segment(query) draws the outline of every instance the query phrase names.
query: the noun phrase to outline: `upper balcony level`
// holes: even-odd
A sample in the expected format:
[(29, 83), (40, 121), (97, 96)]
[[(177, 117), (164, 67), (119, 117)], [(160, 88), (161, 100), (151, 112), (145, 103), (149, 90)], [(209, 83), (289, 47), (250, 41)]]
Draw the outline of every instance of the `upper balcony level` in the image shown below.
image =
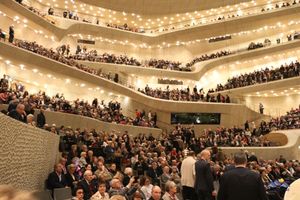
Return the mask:
[[(100, 53), (111, 52), (116, 55), (122, 55), (125, 51), (128, 56), (137, 58), (140, 61), (153, 59), (164, 59), (182, 62), (183, 67), (194, 59), (204, 54), (214, 53), (220, 51), (229, 50), (233, 52), (241, 52), (241, 50), (246, 50), (250, 42), (255, 41), (263, 42), (265, 38), (271, 39), (272, 45), (276, 43), (276, 39), (280, 38), (282, 41), (286, 41), (286, 35), (291, 34), (300, 29), (298, 20), (296, 22), (297, 15), (293, 15), (291, 16), (282, 16), (286, 20), (279, 23), (271, 20), (270, 23), (264, 22), (254, 26), (257, 28), (251, 29), (252, 28), (242, 29), (245, 31), (232, 33), (231, 39), (217, 42), (211, 42), (207, 41), (207, 38), (198, 40), (190, 40), (187, 42), (176, 41), (175, 43), (169, 43), (163, 42), (158, 45), (150, 45), (134, 43), (129, 39), (124, 41), (122, 40), (111, 40), (106, 38), (90, 37), (85, 38), (83, 34), (71, 34), (70, 37), (64, 37), (63, 42), (66, 44), (70, 44), (72, 52), (75, 52), (77, 39), (87, 39), (94, 40), (95, 45), (90, 45), (88, 49), (93, 49), (100, 50)], [(61, 44), (53, 34), (53, 30), (62, 30), (44, 20), (37, 20), (40, 18), (33, 13), (28, 11), (26, 13), (38, 18), (30, 20), (27, 18), (28, 23), (23, 25), (35, 32), (32, 34), (28, 32), (28, 35), (25, 28), (19, 28), (23, 22), (17, 19), (14, 12), (9, 12), (7, 11), (6, 18), (1, 15), (0, 17), (4, 19), (1, 24), (5, 23), (3, 27), (7, 27), (14, 22), (18, 28), (16, 28), (16, 37), (22, 37), (22, 34), (26, 32), (27, 36), (30, 40), (37, 39), (39, 43), (56, 49)], [(45, 43), (44, 42), (41, 37), (34, 37), (38, 33), (42, 33), (46, 39), (46, 37), (57, 40), (55, 42)], [(12, 5), (16, 6), (14, 10), (16, 10), (23, 7), (12, 1), (10, 1)], [(8, 16), (12, 19), (5, 22)], [(41, 24), (34, 24), (37, 22), (45, 22)], [(193, 71), (197, 70), (197, 66), (191, 70)], [(24, 17), (18, 14), (21, 20)], [(176, 54), (176, 60), (174, 57)]]
[(203, 0), (191, 0), (188, 4), (183, 0), (163, 0), (165, 1), (157, 0), (143, 0), (139, 1), (131, 0), (124, 0), (120, 1), (116, 0), (111, 1), (109, 0), (100, 1), (94, 0), (82, 0), (80, 1), (88, 5), (92, 5), (109, 9), (121, 12), (125, 12), (132, 13), (150, 15), (175, 14), (189, 12), (193, 12), (199, 10), (203, 10), (215, 8), (229, 5), (238, 4), (244, 2), (251, 2), (248, 0), (227, 0), (223, 1), (221, 0), (217, 0), (212, 2), (207, 0), (201, 1)]
[[(58, 4), (53, 4), (57, 12), (50, 15), (47, 14), (49, 8), (52, 4), (49, 3), (43, 4), (32, 1), (33, 7), (28, 7), (37, 14), (49, 18), (57, 24), (61, 31), (65, 29), (64, 33), (53, 33), (61, 38), (63, 35), (76, 33), (93, 35), (94, 36), (100, 36), (98, 31), (101, 31), (101, 36), (108, 36), (115, 39), (118, 34), (118, 39), (131, 40), (143, 41), (147, 46), (152, 45), (158, 45), (161, 43), (165, 42), (168, 47), (168, 43), (179, 41), (179, 45), (186, 40), (210, 38), (230, 34), (228, 31), (221, 30), (219, 25), (220, 23), (225, 26), (232, 26), (231, 30), (240, 31), (244, 28), (241, 24), (244, 23), (257, 23), (257, 20), (263, 21), (267, 18), (275, 17), (280, 17), (283, 15), (290, 15), (298, 12), (299, 3), (297, 1), (289, 3), (289, 6), (279, 4), (279, 2), (274, 2), (274, 5), (264, 4), (259, 7), (255, 7), (248, 11), (250, 5), (244, 6), (246, 10), (237, 6), (230, 8), (218, 9), (202, 14), (193, 13), (194, 16), (188, 14), (183, 16), (167, 17), (151, 19), (152, 18), (145, 20), (140, 17), (134, 21), (129, 19), (126, 13), (125, 18), (123, 13), (115, 13), (116, 17), (113, 13), (100, 14), (99, 20), (94, 7), (90, 10), (81, 6), (76, 6), (77, 12), (81, 9), (84, 9), (82, 17), (80, 21), (68, 19), (70, 18), (68, 13), (64, 19), (63, 16), (63, 11), (69, 9), (75, 9), (68, 6), (60, 8)], [(130, 27), (130, 25), (128, 21), (133, 22), (137, 21), (142, 24), (133, 23), (139, 28), (133, 28), (140, 31), (133, 31), (120, 30), (125, 28), (114, 29), (115, 25), (110, 25), (115, 21), (123, 25)], [(4, 0), (2, 3), (12, 8), (21, 14), (20, 9), (13, 5), (12, 0)], [(224, 16), (232, 16), (229, 18), (217, 17), (217, 19), (213, 19), (210, 17), (215, 17), (216, 13), (220, 14), (219, 10), (224, 10)], [(200, 38), (192, 35), (199, 31), (202, 33)], [(231, 13), (226, 13), (226, 9), (232, 12), (236, 12), (233, 18)], [(150, 26), (151, 23), (154, 27), (158, 20), (160, 24), (156, 28)], [(107, 19), (100, 20), (102, 14), (103, 17), (111, 16)], [(166, 20), (170, 18), (174, 20), (174, 22), (170, 21), (163, 21), (164, 18)], [(190, 17), (192, 21), (181, 22)], [(126, 22), (121, 22), (122, 19), (126, 19)], [(91, 12), (95, 14), (86, 15)], [(59, 17), (55, 17), (56, 13)], [(178, 18), (176, 22), (174, 18)], [(91, 27), (96, 26), (96, 29)], [(135, 15), (130, 17), (137, 17)], [(284, 10), (290, 10), (287, 12)], [(147, 29), (144, 27), (150, 27)], [(180, 38), (178, 35), (180, 32)], [(210, 15), (206, 17), (205, 15)], [(80, 26), (85, 26), (81, 28)]]

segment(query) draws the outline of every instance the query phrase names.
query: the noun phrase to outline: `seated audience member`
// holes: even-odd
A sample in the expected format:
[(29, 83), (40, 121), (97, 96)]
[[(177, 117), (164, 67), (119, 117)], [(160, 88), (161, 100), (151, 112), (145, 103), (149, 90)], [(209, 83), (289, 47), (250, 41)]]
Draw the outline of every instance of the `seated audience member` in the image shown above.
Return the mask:
[(83, 168), (87, 166), (86, 157), (87, 157), (87, 153), (85, 152), (81, 152), (80, 157), (81, 155), (79, 162), (80, 167)]
[(137, 190), (134, 194), (132, 199), (135, 200), (146, 200), (146, 198), (143, 193), (144, 192), (138, 191)]
[(27, 118), (26, 122), (27, 120), (27, 124), (35, 127), (36, 125), (34, 119), (34, 115), (30, 114), (29, 115), (28, 114), (26, 118)]
[(85, 171), (83, 177), (85, 178), (78, 183), (78, 187), (82, 188), (84, 192), (84, 200), (89, 200), (93, 194), (95, 194), (98, 188), (98, 187), (95, 180), (93, 180), (93, 175), (91, 171), (90, 170), (86, 170), (88, 171)]
[(152, 194), (149, 200), (161, 200), (161, 188), (158, 186), (153, 186), (152, 190)]
[(165, 184), (169, 181), (171, 180), (170, 169), (168, 166), (165, 166), (163, 169), (163, 173), (160, 178), (161, 183), (161, 187), (164, 188), (165, 188)]
[(153, 185), (152, 186), (151, 181), (149, 177), (145, 176), (143, 176), (140, 180), (140, 182), (141, 190), (146, 198), (146, 200), (149, 200), (151, 198)]
[(177, 184), (176, 186), (175, 182), (171, 181), (167, 181), (165, 185), (165, 191), (166, 191), (162, 198), (164, 200), (178, 200), (178, 197), (176, 196), (177, 190)]
[(114, 177), (111, 181), (111, 187), (108, 193), (109, 193), (110, 198), (111, 197), (115, 195), (121, 195), (126, 197), (127, 200), (131, 195), (133, 195), (137, 189), (133, 184), (135, 182), (135, 178), (133, 177), (132, 177), (129, 182), (127, 186), (124, 187), (119, 179), (115, 178)]
[(76, 193), (75, 197), (72, 198), (72, 200), (84, 200), (84, 193), (83, 189), (78, 187), (77, 189), (76, 187), (75, 195)]
[(26, 122), (26, 115), (25, 108), (24, 104), (19, 103), (16, 108), (16, 109), (13, 110), (9, 112), (8, 116), (9, 116), (19, 121), (27, 123)]
[(66, 180), (67, 186), (71, 188), (73, 193), (74, 193), (74, 189), (75, 189), (78, 183), (79, 179), (78, 175), (75, 173), (76, 167), (74, 164), (70, 164), (69, 166), (68, 164), (67, 170), (68, 168), (68, 173), (66, 175)]
[(65, 174), (67, 174), (67, 169), (66, 164), (67, 160), (63, 157), (62, 156), (59, 160), (60, 165), (61, 163), (63, 174), (67, 175)]
[(91, 200), (109, 200), (109, 196), (107, 192), (106, 191), (106, 183), (101, 181), (101, 182), (98, 183), (98, 190), (91, 198)]
[(132, 178), (133, 172), (132, 168), (128, 167), (126, 168), (125, 168), (124, 172), (123, 185), (128, 185), (131, 178)]
[(48, 189), (52, 190), (56, 188), (63, 188), (67, 186), (66, 179), (65, 180), (65, 175), (63, 174), (62, 165), (59, 163), (55, 165), (54, 170), (53, 172), (49, 174), (47, 181)]
[(154, 160), (151, 165), (151, 166), (146, 173), (148, 177), (150, 177), (152, 179), (152, 183), (155, 185), (160, 185), (160, 181), (159, 178), (161, 174), (162, 173), (158, 170), (158, 166), (156, 161), (155, 163)]

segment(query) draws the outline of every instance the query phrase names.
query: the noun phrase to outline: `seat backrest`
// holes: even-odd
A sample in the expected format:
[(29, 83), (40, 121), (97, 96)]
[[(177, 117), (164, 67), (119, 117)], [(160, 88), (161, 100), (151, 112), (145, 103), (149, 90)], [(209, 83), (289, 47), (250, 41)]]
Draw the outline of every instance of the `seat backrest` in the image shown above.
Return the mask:
[(38, 200), (53, 200), (53, 198), (51, 196), (50, 190), (45, 190), (43, 191), (39, 191), (33, 192), (34, 197)]
[(54, 200), (71, 200), (72, 196), (71, 192), (71, 188), (55, 188), (53, 192)]

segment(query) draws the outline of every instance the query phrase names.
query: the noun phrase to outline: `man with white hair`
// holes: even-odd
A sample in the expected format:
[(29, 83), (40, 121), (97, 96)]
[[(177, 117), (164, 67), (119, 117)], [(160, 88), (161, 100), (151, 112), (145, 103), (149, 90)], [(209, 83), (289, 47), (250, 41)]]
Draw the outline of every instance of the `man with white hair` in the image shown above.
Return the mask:
[(78, 183), (78, 187), (83, 189), (84, 193), (84, 200), (86, 200), (90, 199), (93, 194), (97, 192), (98, 188), (96, 183), (93, 179), (93, 176), (92, 171), (88, 170), (86, 170), (84, 174), (84, 179)]
[(132, 168), (128, 167), (126, 167), (124, 171), (123, 185), (128, 185), (129, 184), (131, 177), (132, 179), (133, 172)]
[(162, 198), (164, 200), (178, 200), (178, 197), (176, 196), (177, 190), (177, 186), (175, 182), (171, 181), (167, 181), (165, 185), (165, 191), (166, 191)]
[(20, 103), (19, 103), (16, 108), (17, 109), (15, 109), (10, 112), (9, 113), (8, 115), (12, 118), (13, 118), (19, 121), (24, 122), (26, 123), (27, 119), (26, 118), (25, 105)]
[(135, 179), (136, 178), (132, 177), (129, 182), (127, 186), (125, 188), (122, 184), (121, 181), (117, 178), (113, 178), (110, 183), (111, 187), (108, 193), (109, 193), (110, 198), (111, 197), (115, 195), (121, 195), (126, 197), (127, 200), (128, 198), (128, 197), (132, 195), (136, 192), (137, 188), (133, 186), (134, 181), (135, 183)]
[(27, 116), (27, 124), (32, 126), (36, 126), (34, 120), (34, 115), (30, 114), (28, 115)]

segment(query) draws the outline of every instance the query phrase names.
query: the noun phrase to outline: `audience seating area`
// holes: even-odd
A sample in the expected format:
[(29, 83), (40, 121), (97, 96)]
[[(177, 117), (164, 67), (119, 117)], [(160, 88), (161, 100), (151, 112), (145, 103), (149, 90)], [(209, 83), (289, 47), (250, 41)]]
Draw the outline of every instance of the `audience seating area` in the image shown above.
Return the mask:
[[(165, 26), (167, 27), (162, 27), (155, 29), (147, 29), (143, 27), (135, 27), (128, 23), (120, 24), (114, 23), (110, 23), (106, 21), (102, 21), (98, 19), (95, 20), (95, 17), (91, 17), (90, 15), (83, 16), (77, 15), (80, 13), (71, 10), (65, 9), (63, 12), (59, 13), (53, 7), (49, 7), (47, 13), (43, 12), (38, 9), (33, 7), (30, 5), (23, 3), (19, 3), (31, 11), (47, 20), (52, 23), (56, 23), (47, 17), (53, 15), (72, 20), (80, 21), (86, 23), (103, 26), (105, 27), (138, 33), (142, 34), (146, 33), (151, 34), (159, 32), (169, 32), (171, 31), (195, 27), (195, 26), (204, 25), (211, 23), (217, 23), (228, 20), (235, 19), (240, 17), (249, 16), (257, 14), (263, 14), (269, 11), (276, 10), (293, 6), (297, 6), (300, 2), (300, 1), (294, 0), (285, 2), (272, 4), (270, 5), (266, 4), (258, 8), (254, 7), (253, 6), (253, 10), (245, 10), (245, 12), (241, 14), (236, 9), (236, 12), (222, 13), (222, 12), (217, 15), (211, 15), (207, 17), (198, 18), (191, 21), (189, 20), (185, 20), (181, 23), (176, 23)], [(237, 3), (235, 9), (238, 5)]]
[(218, 91), (228, 90), (236, 88), (249, 86), (252, 85), (265, 83), (273, 81), (285, 79), (300, 76), (300, 64), (297, 60), (290, 63), (288, 63), (284, 64), (279, 67), (275, 68), (273, 66), (267, 67), (264, 69), (248, 73), (243, 74), (232, 78), (229, 78), (227, 82), (223, 86), (222, 84), (218, 84), (216, 89), (214, 90), (210, 90), (211, 92)]
[[(127, 117), (122, 114), (122, 109), (120, 103), (114, 100), (113, 100), (106, 104), (96, 98), (90, 103), (86, 102), (88, 101), (80, 100), (79, 98), (73, 101), (66, 100), (63, 94), (57, 94), (52, 97), (41, 91), (36, 94), (29, 94), (22, 85), (18, 85), (19, 90), (17, 89), (11, 89), (7, 88), (8, 84), (8, 79), (2, 78), (0, 84), (0, 103), (4, 104), (8, 104), (8, 114), (15, 109), (21, 104), (24, 105), (23, 110), (24, 114), (21, 121), (26, 122), (27, 119), (26, 116), (34, 114), (34, 109), (39, 109), (58, 112), (61, 112), (78, 115), (89, 117), (100, 120), (105, 122), (138, 126), (152, 127), (156, 127), (156, 122), (157, 118), (156, 113), (151, 113), (146, 116), (145, 111), (139, 111), (140, 114), (134, 118)], [(38, 127), (43, 127), (45, 124), (45, 122), (41, 124), (37, 124)], [(16, 116), (12, 116), (17, 119), (20, 119), (18, 115)], [(149, 116), (153, 116), (149, 120)]]
[[(91, 131), (67, 128), (63, 127), (57, 130), (61, 137), (63, 146), (61, 148), (63, 155), (55, 170), (67, 176), (71, 173), (76, 176), (76, 184), (82, 184), (86, 179), (86, 171), (89, 171), (94, 178), (89, 182), (92, 184), (106, 184), (106, 190), (111, 197), (115, 191), (114, 185), (108, 185), (109, 181), (111, 184), (116, 178), (121, 181), (121, 184), (137, 192), (132, 193), (128, 192), (123, 193), (127, 198), (134, 198), (137, 193), (146, 198), (151, 196), (146, 188), (154, 185), (158, 185), (162, 187), (169, 181), (173, 181), (178, 188), (180, 188), (180, 167), (182, 163), (182, 159), (187, 155), (188, 149), (198, 153), (208, 147), (212, 147), (212, 156), (211, 163), (212, 171), (216, 176), (214, 180), (218, 182), (222, 174), (232, 164), (232, 160), (229, 156), (222, 153), (218, 148), (226, 146), (236, 147), (255, 146), (263, 146), (265, 147), (275, 145), (265, 139), (263, 135), (274, 129), (273, 119), (268, 123), (262, 122), (258, 128), (254, 125), (246, 122), (244, 128), (235, 127), (230, 129), (222, 128), (215, 130), (205, 130), (202, 136), (196, 138), (193, 126), (186, 126), (178, 125), (169, 133), (165, 133), (158, 140), (152, 136), (141, 135), (132, 139), (126, 132), (122, 135), (116, 135), (114, 132), (110, 133), (98, 133), (92, 130)], [(248, 163), (247, 167), (261, 174), (261, 177), (270, 197), (275, 196), (282, 197), (287, 185), (299, 178), (300, 169), (298, 161), (288, 161), (283, 157), (279, 157), (275, 160), (264, 160), (255, 156), (255, 153), (247, 154), (248, 158)], [(61, 187), (68, 186), (72, 188), (75, 194), (74, 182), (61, 182)], [(296, 128), (300, 128), (292, 125), (286, 126), (285, 122), (281, 121), (275, 127)], [(299, 115), (300, 111), (300, 107), (289, 111), (287, 115)], [(280, 179), (282, 187), (275, 187), (271, 184), (277, 181)], [(139, 178), (140, 182), (133, 183), (132, 174), (135, 174), (135, 179)], [(51, 177), (50, 173), (48, 181), (50, 185)], [(300, 121), (298, 116), (297, 123), (299, 124)], [(144, 180), (151, 180), (150, 183), (148, 181), (144, 182)], [(91, 195), (86, 193), (83, 195)]]
[(198, 90), (196, 86), (195, 86), (191, 92), (189, 87), (185, 89), (172, 89), (174, 90), (169, 89), (169, 85), (165, 90), (159, 89), (161, 88), (153, 89), (151, 88), (147, 85), (144, 90), (138, 89), (138, 91), (148, 96), (150, 96), (156, 98), (175, 101), (198, 101), (207, 102), (226, 103), (230, 103), (230, 98), (227, 94), (225, 97), (219, 93), (216, 97), (208, 92), (205, 96), (205, 94), (202, 88)]
[[(284, 13), (290, 9), (294, 11), (300, 8), (300, 0), (238, 2), (218, 7), (212, 1), (206, 10), (200, 4), (193, 12), (145, 15), (110, 8), (113, 1), (108, 1), (104, 8), (97, 6), (97, 1), (14, 0), (0, 2), (0, 17), (8, 21), (0, 21), (0, 27), (9, 27), (7, 32), (0, 28), (0, 44), (8, 49), (8, 53), (0, 52), (0, 101), (0, 133), (3, 168), (0, 168), (0, 200), (184, 200), (233, 200), (232, 195), (242, 200), (235, 188), (223, 185), (236, 181), (238, 187), (246, 186), (242, 195), (247, 199), (249, 190), (262, 196), (259, 200), (295, 200), (283, 198), (290, 185), (300, 180), (300, 145), (300, 80), (300, 68), (298, 42), (289, 42), (300, 38), (298, 13)], [(97, 44), (97, 35), (111, 34), (110, 39), (127, 43), (130, 48), (117, 42)], [(29, 31), (50, 34), (37, 40), (34, 35), (26, 36)], [(294, 83), (291, 94), (276, 95)], [(244, 68), (230, 67), (241, 61), (247, 63)], [(281, 85), (273, 96), (268, 95), (277, 83)], [(237, 89), (261, 84), (261, 87), (246, 88), (242, 93)], [(273, 15), (279, 18), (276, 26), (268, 26), (274, 22)], [(289, 85), (282, 84), (283, 79), (289, 79)], [(47, 20), (40, 24), (33, 19)], [(11, 2), (16, 11), (7, 6)], [(290, 43), (270, 47), (286, 41)], [(271, 62), (281, 63), (277, 66), (272, 66)], [(264, 92), (264, 95), (251, 95), (255, 93)], [(38, 73), (37, 80), (30, 81)], [(263, 150), (267, 158), (259, 154)], [(258, 70), (257, 63), (264, 67)], [(152, 1), (158, 6), (162, 2)], [(270, 56), (276, 60), (264, 59)], [(53, 42), (49, 48), (49, 38)], [(38, 59), (33, 63), (28, 59)], [(144, 44), (139, 46), (130, 42)], [(101, 12), (110, 14), (101, 16)], [(61, 68), (51, 66), (48, 62)], [(228, 74), (237, 75), (231, 78)], [(241, 24), (247, 20), (249, 24)], [(265, 105), (268, 111), (264, 113)]]

